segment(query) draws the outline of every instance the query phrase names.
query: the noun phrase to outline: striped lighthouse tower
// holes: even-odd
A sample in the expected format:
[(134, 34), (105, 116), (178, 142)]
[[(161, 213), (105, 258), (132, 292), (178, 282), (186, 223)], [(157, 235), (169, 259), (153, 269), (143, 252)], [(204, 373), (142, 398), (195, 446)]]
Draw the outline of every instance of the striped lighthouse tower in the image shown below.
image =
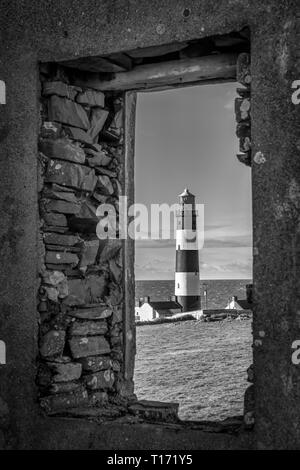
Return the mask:
[(176, 239), (176, 262), (175, 285), (175, 294), (177, 301), (183, 308), (183, 312), (201, 309), (200, 285), (199, 274), (199, 261), (196, 225), (196, 219), (197, 215), (195, 205), (195, 196), (186, 189), (179, 196), (179, 209), (176, 214), (177, 218)]

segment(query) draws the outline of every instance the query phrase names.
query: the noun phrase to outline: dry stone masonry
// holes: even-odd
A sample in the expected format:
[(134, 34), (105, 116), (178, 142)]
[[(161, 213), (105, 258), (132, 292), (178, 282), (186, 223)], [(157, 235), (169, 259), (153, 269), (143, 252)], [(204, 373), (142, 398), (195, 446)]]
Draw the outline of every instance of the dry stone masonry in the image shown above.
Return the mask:
[(235, 112), (237, 124), (236, 130), (236, 134), (240, 142), (239, 148), (240, 152), (237, 156), (238, 160), (248, 166), (251, 166), (251, 114), (251, 81), (250, 58), (250, 54), (246, 53), (243, 53), (239, 55), (237, 63), (237, 81), (244, 87), (236, 89), (239, 96), (235, 101)]
[(42, 92), (41, 103), (41, 123), (39, 145), (39, 200), (40, 222), (39, 247), (39, 293), (38, 306), (40, 323), (38, 381), (41, 406), (50, 414), (62, 413), (77, 408), (103, 407), (107, 410), (114, 407), (114, 415), (122, 410), (125, 400), (122, 384), (124, 371), (122, 318), (123, 314), (122, 244), (120, 240), (99, 240), (96, 234), (96, 227), (100, 219), (95, 213), (100, 203), (110, 203), (118, 210), (118, 196), (122, 194), (124, 143), (123, 116), (124, 100), (122, 94), (105, 93), (84, 87), (73, 86), (72, 70), (52, 64), (42, 64), (40, 70)]

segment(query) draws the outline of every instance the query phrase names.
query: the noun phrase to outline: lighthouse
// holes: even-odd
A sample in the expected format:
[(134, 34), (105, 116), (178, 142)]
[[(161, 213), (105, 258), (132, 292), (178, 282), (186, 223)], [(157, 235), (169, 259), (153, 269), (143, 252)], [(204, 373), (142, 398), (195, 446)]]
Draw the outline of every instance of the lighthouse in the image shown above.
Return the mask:
[(197, 214), (195, 204), (195, 196), (190, 193), (188, 189), (184, 189), (183, 193), (179, 195), (179, 209), (176, 214), (177, 221), (176, 228), (176, 261), (175, 284), (175, 294), (177, 301), (183, 308), (183, 312), (197, 310), (201, 309), (200, 283), (199, 274), (199, 259), (196, 222)]

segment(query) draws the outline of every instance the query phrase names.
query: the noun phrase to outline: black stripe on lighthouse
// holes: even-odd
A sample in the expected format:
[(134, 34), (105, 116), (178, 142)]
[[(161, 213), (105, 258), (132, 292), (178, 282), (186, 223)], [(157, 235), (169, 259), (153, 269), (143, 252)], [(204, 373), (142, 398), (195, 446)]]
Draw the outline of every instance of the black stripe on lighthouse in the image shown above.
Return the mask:
[(198, 250), (183, 250), (177, 249), (176, 252), (176, 272), (199, 272)]

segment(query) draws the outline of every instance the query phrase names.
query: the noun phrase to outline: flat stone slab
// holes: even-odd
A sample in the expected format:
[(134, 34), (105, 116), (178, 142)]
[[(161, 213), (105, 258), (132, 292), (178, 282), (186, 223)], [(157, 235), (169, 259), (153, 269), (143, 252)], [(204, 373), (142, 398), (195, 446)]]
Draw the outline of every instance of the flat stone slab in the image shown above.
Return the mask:
[(78, 243), (81, 239), (77, 236), (73, 235), (67, 235), (51, 233), (45, 233), (44, 236), (44, 242), (47, 244), (58, 245), (69, 246), (73, 246)]
[(101, 370), (105, 370), (110, 368), (113, 367), (113, 361), (107, 356), (92, 356), (84, 358), (83, 358), (79, 360), (81, 364), (84, 371), (96, 372)]
[[(69, 295), (64, 301), (65, 304), (71, 306), (77, 306), (97, 302), (101, 305), (106, 288), (106, 275), (91, 275), (83, 279), (69, 279), (68, 282), (69, 291)], [(106, 317), (96, 318), (92, 318), (92, 311), (87, 319), (101, 319)], [(67, 252), (62, 254), (68, 254)], [(84, 318), (81, 316), (82, 320)]]
[(45, 209), (50, 212), (52, 211), (56, 213), (69, 214), (78, 214), (80, 211), (80, 204), (61, 200), (56, 200), (52, 199), (45, 202)]
[(86, 390), (77, 390), (71, 393), (64, 393), (55, 395), (51, 395), (46, 397), (41, 398), (40, 403), (47, 413), (54, 413), (60, 410), (88, 405), (89, 401), (88, 398), (88, 394)]
[(112, 370), (108, 369), (104, 371), (102, 371), (96, 372), (92, 374), (85, 375), (83, 378), (85, 382), (87, 388), (91, 390), (105, 390), (112, 389), (114, 382), (114, 374)]
[(45, 259), (45, 263), (47, 264), (60, 265), (69, 264), (75, 266), (78, 264), (79, 260), (78, 256), (76, 254), (69, 252), (65, 252), (47, 251), (46, 254)]
[(43, 218), (45, 222), (51, 226), (54, 226), (67, 227), (67, 219), (65, 215), (63, 214), (50, 212), (48, 213), (43, 214)]
[(83, 385), (79, 382), (72, 381), (68, 382), (60, 382), (51, 384), (48, 389), (50, 394), (55, 394), (68, 393), (76, 391), (83, 391), (84, 389)]
[(87, 113), (82, 106), (66, 98), (62, 98), (55, 95), (52, 95), (49, 100), (48, 105), (48, 116), (50, 121), (57, 121), (63, 124), (81, 128), (81, 129), (86, 130), (90, 129), (90, 124)]
[(66, 138), (62, 138), (58, 139), (44, 139), (40, 140), (39, 145), (39, 150), (45, 155), (50, 158), (65, 160), (77, 163), (83, 164), (86, 158), (84, 150), (78, 145)]
[(77, 141), (81, 142), (81, 143), (90, 145), (94, 142), (92, 138), (87, 132), (82, 129), (75, 127), (68, 126), (64, 126), (63, 129), (64, 133), (70, 138)]
[(74, 192), (58, 191), (52, 189), (47, 187), (45, 187), (42, 194), (43, 198), (50, 199), (60, 200), (68, 202), (75, 203), (75, 205), (78, 201), (76, 197)]
[(72, 336), (86, 336), (103, 335), (107, 333), (108, 329), (107, 323), (104, 320), (100, 321), (94, 321), (88, 320), (90, 321), (86, 321), (80, 322), (76, 321), (71, 324), (69, 331), (69, 335)]
[(59, 160), (50, 160), (47, 169), (45, 177), (45, 181), (55, 183), (63, 186), (67, 186), (90, 192), (94, 190), (98, 180), (93, 169), (86, 166)]
[(102, 336), (75, 336), (69, 340), (69, 344), (71, 351), (72, 355), (75, 359), (84, 357), (107, 354), (110, 353), (110, 346), (107, 340)]
[(51, 81), (47, 82), (43, 82), (43, 96), (57, 95), (57, 96), (69, 98), (70, 100), (74, 100), (79, 91), (80, 92), (81, 92), (81, 88), (69, 85), (64, 83), (65, 82), (57, 81)]
[(129, 406), (128, 408), (131, 413), (143, 419), (152, 421), (161, 422), (176, 422), (179, 420), (178, 415), (179, 404), (170, 402), (161, 402), (155, 401), (141, 400)]
[(107, 318), (111, 316), (113, 312), (114, 311), (106, 306), (100, 305), (99, 306), (91, 308), (81, 309), (69, 311), (68, 314), (69, 315), (79, 319), (86, 320), (102, 320)]

